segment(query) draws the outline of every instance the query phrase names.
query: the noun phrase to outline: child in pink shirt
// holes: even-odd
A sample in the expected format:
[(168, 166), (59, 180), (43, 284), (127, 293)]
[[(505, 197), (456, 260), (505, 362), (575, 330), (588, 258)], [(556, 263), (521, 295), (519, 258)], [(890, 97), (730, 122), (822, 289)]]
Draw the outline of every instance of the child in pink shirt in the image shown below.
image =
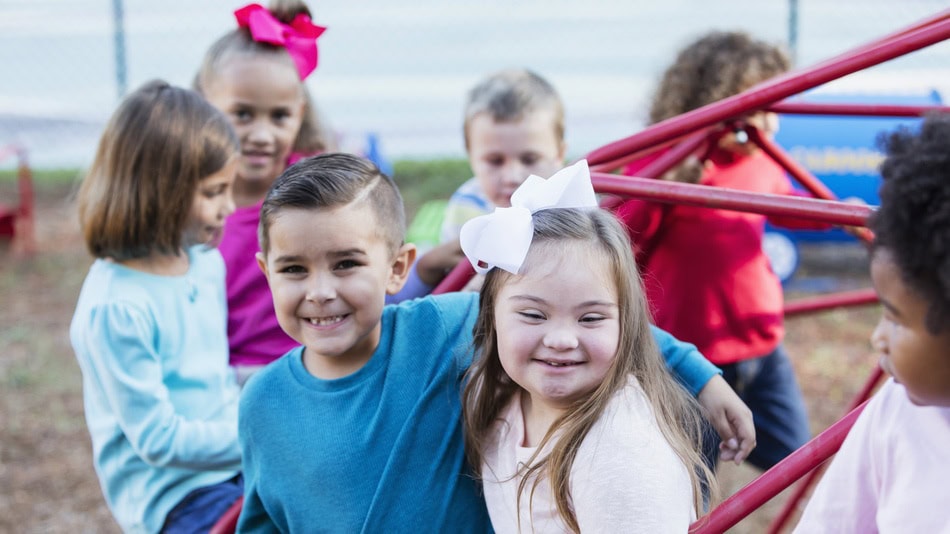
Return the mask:
[(870, 226), (876, 235), (872, 250), (871, 277), (884, 311), (870, 339), (875, 350), (881, 354), (880, 365), (891, 376), (864, 409), (816, 489), (795, 531), (802, 533), (829, 532), (947, 532), (950, 527), (950, 395), (950, 276), (950, 128), (950, 116), (929, 116), (917, 133), (902, 128), (887, 139), (887, 157), (882, 165), (881, 208), (872, 216)]
[[(287, 166), (303, 156), (323, 152), (329, 148), (329, 135), (319, 120), (304, 82), (317, 65), (316, 39), (324, 29), (311, 23), (309, 8), (300, 1), (282, 2), (274, 1), (271, 11), (253, 3), (234, 12), (238, 27), (218, 39), (207, 51), (195, 81), (196, 88), (213, 105), (225, 113), (237, 132), (241, 145), (240, 163), (233, 189), (236, 211), (227, 221), (220, 249), (227, 268), (228, 330), (231, 365), (236, 368), (238, 379), (242, 384), (250, 373), (280, 356), (296, 344), (278, 325), (266, 280), (256, 264), (255, 255), (259, 249), (257, 235), (260, 205), (271, 184)], [(298, 37), (293, 46), (276, 42), (266, 29), (279, 26)], [(310, 49), (299, 44), (308, 37)]]

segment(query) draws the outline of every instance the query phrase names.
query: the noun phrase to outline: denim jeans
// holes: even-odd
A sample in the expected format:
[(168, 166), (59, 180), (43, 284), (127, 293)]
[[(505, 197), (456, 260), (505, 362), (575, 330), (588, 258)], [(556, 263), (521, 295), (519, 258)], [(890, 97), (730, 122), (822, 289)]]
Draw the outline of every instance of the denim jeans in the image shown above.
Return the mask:
[[(790, 361), (783, 347), (779, 345), (773, 352), (765, 356), (722, 365), (723, 377), (752, 411), (757, 444), (746, 461), (765, 471), (806, 443), (811, 437), (805, 403)], [(710, 425), (704, 438), (704, 455), (709, 466), (715, 467), (718, 460), (718, 448), (720, 440)]]
[(220, 483), (195, 489), (191, 492), (171, 510), (167, 516), (162, 530), (163, 534), (180, 534), (207, 533), (238, 498), (243, 495), (243, 476), (239, 474), (232, 478)]

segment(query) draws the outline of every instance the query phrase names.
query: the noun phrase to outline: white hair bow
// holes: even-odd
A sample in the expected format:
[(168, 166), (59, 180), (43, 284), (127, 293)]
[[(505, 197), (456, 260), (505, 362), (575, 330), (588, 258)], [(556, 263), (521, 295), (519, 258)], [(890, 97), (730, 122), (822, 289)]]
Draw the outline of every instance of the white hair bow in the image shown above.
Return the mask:
[(532, 214), (542, 210), (554, 208), (590, 208), (598, 206), (591, 180), (587, 160), (582, 160), (559, 171), (548, 179), (532, 175), (512, 194), (510, 208), (496, 208), (493, 213), (471, 219), (462, 226), (460, 233), (461, 248), (477, 273), (484, 274), (495, 266), (517, 275), (526, 256), (532, 241), (534, 229)]

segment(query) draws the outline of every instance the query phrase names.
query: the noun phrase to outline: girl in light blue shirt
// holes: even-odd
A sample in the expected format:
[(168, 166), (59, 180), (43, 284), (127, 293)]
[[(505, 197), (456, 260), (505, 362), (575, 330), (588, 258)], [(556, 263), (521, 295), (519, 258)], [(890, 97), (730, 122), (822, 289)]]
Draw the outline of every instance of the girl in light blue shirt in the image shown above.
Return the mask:
[(125, 532), (206, 531), (241, 494), (240, 455), (237, 438), (238, 389), (229, 370), (223, 260), (215, 248), (225, 219), (234, 210), (230, 189), (236, 169), (238, 142), (226, 118), (195, 93), (157, 80), (145, 84), (120, 104), (102, 135), (94, 163), (81, 186), (78, 199), (80, 223), (88, 250), (95, 258), (83, 285), (70, 328), (70, 339), (82, 371), (85, 416), (93, 444), (94, 464), (106, 502)]

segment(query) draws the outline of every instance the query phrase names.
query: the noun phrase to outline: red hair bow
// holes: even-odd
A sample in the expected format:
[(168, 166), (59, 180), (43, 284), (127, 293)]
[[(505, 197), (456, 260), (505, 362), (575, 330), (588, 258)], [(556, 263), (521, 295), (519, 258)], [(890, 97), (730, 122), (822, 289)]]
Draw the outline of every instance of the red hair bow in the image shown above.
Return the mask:
[(314, 25), (308, 15), (300, 13), (289, 24), (285, 24), (278, 20), (264, 7), (258, 4), (250, 4), (239, 9), (234, 12), (239, 27), (249, 29), (252, 38), (256, 41), (285, 47), (295, 64), (302, 81), (316, 68), (318, 61), (318, 55), (316, 40), (327, 28)]

